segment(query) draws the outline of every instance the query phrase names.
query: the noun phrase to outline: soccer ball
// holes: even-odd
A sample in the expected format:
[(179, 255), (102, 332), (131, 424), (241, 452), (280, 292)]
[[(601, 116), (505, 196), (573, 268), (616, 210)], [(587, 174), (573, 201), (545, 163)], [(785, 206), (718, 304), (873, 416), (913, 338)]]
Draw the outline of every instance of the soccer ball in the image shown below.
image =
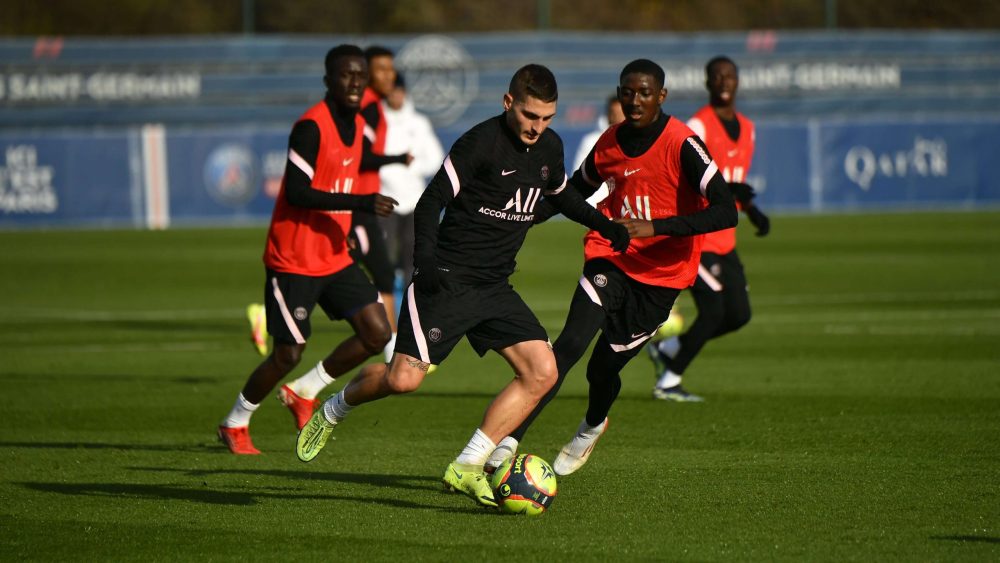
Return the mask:
[(659, 326), (657, 331), (653, 334), (652, 341), (658, 341), (680, 335), (683, 331), (684, 325), (684, 317), (677, 308), (672, 309), (668, 318), (664, 323)]
[(550, 506), (557, 492), (557, 485), (555, 473), (549, 464), (541, 458), (531, 454), (519, 454), (507, 460), (496, 469), (491, 480), (495, 499), (501, 511), (512, 514), (540, 515)]

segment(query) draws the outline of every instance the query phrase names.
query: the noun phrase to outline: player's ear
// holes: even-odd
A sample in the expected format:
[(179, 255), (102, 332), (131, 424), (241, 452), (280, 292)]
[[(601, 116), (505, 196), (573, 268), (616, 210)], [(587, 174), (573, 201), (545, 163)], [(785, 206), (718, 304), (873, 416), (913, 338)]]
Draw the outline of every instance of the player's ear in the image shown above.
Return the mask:
[(666, 88), (662, 88), (659, 94), (658, 101), (659, 99), (659, 104), (661, 104), (666, 100), (668, 95), (668, 91)]
[(504, 111), (509, 111), (513, 104), (514, 100), (513, 96), (509, 93), (505, 93), (503, 97), (503, 105)]

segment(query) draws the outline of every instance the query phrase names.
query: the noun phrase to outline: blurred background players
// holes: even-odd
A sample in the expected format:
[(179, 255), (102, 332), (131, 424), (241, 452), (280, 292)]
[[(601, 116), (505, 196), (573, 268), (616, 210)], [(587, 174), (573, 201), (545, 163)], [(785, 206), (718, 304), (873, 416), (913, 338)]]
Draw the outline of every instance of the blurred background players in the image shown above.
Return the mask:
[(380, 194), (358, 195), (351, 194), (361, 163), (364, 122), (358, 113), (368, 72), (362, 49), (352, 45), (341, 45), (330, 50), (325, 59), (326, 98), (308, 109), (292, 127), (285, 172), (274, 207), (263, 258), (266, 267), (265, 298), (267, 329), (274, 339), (274, 351), (252, 372), (232, 408), (218, 428), (218, 435), (233, 454), (260, 454), (251, 441), (248, 429), (250, 418), (267, 394), (298, 365), (311, 332), (311, 314), (317, 302), (330, 319), (347, 319), (355, 332), (305, 375), (278, 390), (278, 397), (291, 411), (300, 429), (316, 407), (316, 395), (337, 377), (383, 349), (390, 336), (389, 324), (377, 291), (348, 254), (347, 236), (353, 211), (363, 210), (371, 214), (389, 215), (396, 201)]
[(406, 94), (405, 82), (402, 74), (397, 73), (395, 85), (384, 101), (383, 115), (387, 126), (385, 152), (392, 154), (408, 154), (413, 156), (409, 166), (397, 163), (384, 166), (380, 169), (381, 193), (400, 202), (391, 215), (379, 218), (379, 223), (385, 232), (391, 264), (400, 275), (404, 289), (410, 283), (413, 271), (414, 223), (414, 209), (428, 181), (440, 167), (444, 157), (443, 149), (428, 118), (416, 110)]
[[(687, 392), (681, 385), (684, 371), (708, 341), (734, 331), (748, 323), (751, 315), (747, 283), (743, 266), (736, 251), (736, 228), (705, 234), (697, 279), (690, 290), (697, 309), (697, 317), (686, 333), (647, 345), (658, 378), (652, 394), (657, 399), (685, 402), (701, 402), (702, 397)], [(702, 138), (730, 187), (740, 207), (757, 230), (757, 236), (766, 236), (770, 228), (769, 219), (754, 203), (754, 191), (745, 181), (753, 156), (755, 140), (754, 124), (734, 107), (739, 82), (737, 65), (730, 59), (719, 55), (706, 64), (706, 86), (709, 93), (709, 103), (697, 111), (688, 122), (689, 127)]]
[[(384, 101), (393, 89), (397, 75), (392, 51), (382, 46), (370, 46), (364, 51), (369, 70), (369, 81), (361, 103), (361, 114), (365, 121), (364, 138), (364, 150), (358, 184), (352, 192), (359, 195), (378, 193), (381, 187), (379, 169), (390, 164), (408, 165), (413, 158), (407, 153), (387, 155), (385, 150), (387, 123), (384, 114)], [(362, 211), (353, 213), (351, 232), (353, 240), (352, 257), (365, 267), (379, 293), (392, 329), (392, 336), (384, 351), (387, 362), (391, 357), (396, 330), (394, 289), (395, 285), (395, 269), (390, 261), (385, 236), (374, 214)]]

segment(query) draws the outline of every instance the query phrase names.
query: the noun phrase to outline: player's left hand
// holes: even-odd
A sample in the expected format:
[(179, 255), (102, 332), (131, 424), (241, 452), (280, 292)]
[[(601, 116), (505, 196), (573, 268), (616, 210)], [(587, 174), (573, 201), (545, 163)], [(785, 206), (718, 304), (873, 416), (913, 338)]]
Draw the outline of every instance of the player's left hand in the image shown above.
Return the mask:
[(613, 250), (620, 253), (627, 251), (631, 238), (627, 228), (614, 222), (608, 221), (598, 230), (599, 234), (610, 242)]
[(375, 196), (373, 211), (379, 216), (385, 217), (391, 214), (396, 206), (400, 203), (393, 198), (379, 194), (374, 194)]
[(757, 207), (751, 204), (745, 211), (751, 223), (757, 229), (756, 236), (761, 237), (766, 236), (770, 230), (770, 223), (769, 218)]
[(630, 237), (633, 238), (642, 238), (654, 236), (655, 234), (652, 222), (647, 220), (624, 218), (619, 218), (614, 220), (614, 222), (624, 226), (627, 230)]

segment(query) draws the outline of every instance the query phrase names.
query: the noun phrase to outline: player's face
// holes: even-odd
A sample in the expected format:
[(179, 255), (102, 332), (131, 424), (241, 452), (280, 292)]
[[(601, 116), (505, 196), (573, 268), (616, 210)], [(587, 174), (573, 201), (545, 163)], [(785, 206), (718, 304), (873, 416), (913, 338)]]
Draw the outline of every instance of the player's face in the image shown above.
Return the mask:
[(707, 75), (706, 86), (710, 94), (710, 101), (712, 106), (728, 106), (734, 103), (739, 81), (737, 68), (732, 63), (725, 61), (720, 61), (711, 66)]
[(370, 87), (383, 98), (387, 96), (391, 92), (394, 87), (396, 76), (393, 60), (391, 56), (384, 55), (371, 58), (369, 71), (370, 75)]
[(660, 85), (653, 76), (643, 73), (632, 73), (624, 76), (618, 88), (618, 97), (621, 104), (625, 120), (630, 126), (638, 128), (646, 127), (657, 119), (660, 113), (660, 107), (667, 95), (667, 90)]
[(534, 144), (549, 126), (556, 113), (557, 101), (544, 102), (529, 95), (521, 99), (514, 99), (510, 93), (504, 95), (503, 105), (506, 113), (507, 124), (518, 136), (523, 143), (530, 146)]
[(368, 72), (366, 63), (364, 58), (360, 56), (346, 56), (338, 58), (333, 74), (324, 77), (324, 82), (327, 86), (328, 92), (338, 107), (355, 110), (359, 109), (364, 89), (368, 81)]

